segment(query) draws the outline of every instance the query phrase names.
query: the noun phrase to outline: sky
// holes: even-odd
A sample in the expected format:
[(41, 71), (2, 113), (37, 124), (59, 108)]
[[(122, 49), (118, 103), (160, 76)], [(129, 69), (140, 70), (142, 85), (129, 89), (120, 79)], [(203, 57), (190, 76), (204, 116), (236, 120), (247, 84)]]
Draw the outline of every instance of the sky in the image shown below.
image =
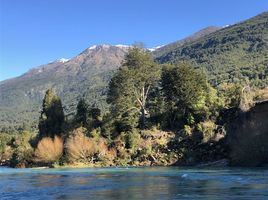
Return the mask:
[(130, 45), (136, 42), (142, 42), (149, 48), (169, 43), (186, 37), (199, 30), (208, 26), (221, 26), (233, 24), (247, 19), (268, 10), (268, 0), (158, 0), (44, 0), (0, 0), (0, 81), (23, 74), (30, 69), (39, 65), (44, 64), (60, 58), (72, 58), (90, 46), (97, 44), (109, 44), (113, 45), (120, 44)]

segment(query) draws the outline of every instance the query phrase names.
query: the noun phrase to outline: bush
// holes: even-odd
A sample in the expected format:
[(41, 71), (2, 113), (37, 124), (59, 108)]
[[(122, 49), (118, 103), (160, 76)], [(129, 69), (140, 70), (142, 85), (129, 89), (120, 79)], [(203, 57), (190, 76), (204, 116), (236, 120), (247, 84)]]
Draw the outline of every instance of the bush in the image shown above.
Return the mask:
[[(72, 162), (92, 163), (96, 161), (111, 161), (116, 156), (114, 151), (108, 149), (107, 140), (103, 138), (98, 134), (92, 134), (95, 136), (92, 138), (90, 138), (85, 135), (87, 129), (83, 128), (77, 128), (72, 132), (70, 136), (67, 140), (66, 145), (67, 159), (68, 161), (74, 163)], [(98, 133), (98, 129), (94, 129), (96, 130), (92, 132), (94, 132)]]
[(90, 136), (97, 139), (101, 136), (101, 129), (99, 128), (95, 128), (97, 129), (93, 129), (90, 133)]
[(6, 146), (1, 150), (0, 155), (0, 165), (2, 161), (4, 163), (8, 161), (12, 158), (13, 151), (10, 146)]
[(46, 137), (39, 141), (39, 142), (35, 151), (35, 155), (37, 163), (38, 162), (43, 162), (41, 163), (51, 164), (55, 162), (59, 161), (59, 160), (63, 153), (63, 142), (61, 138), (56, 136), (54, 139), (47, 137)]
[(97, 147), (95, 143), (87, 137), (86, 138), (85, 133), (86, 129), (82, 128), (77, 128), (79, 129), (74, 130), (71, 135), (67, 140), (66, 144), (67, 158), (69, 162), (81, 162), (86, 163), (95, 161), (94, 160), (94, 156), (97, 151)]
[(23, 131), (20, 137), (15, 139), (13, 146), (14, 149), (10, 163), (12, 167), (25, 167), (29, 165), (32, 161), (33, 154), (33, 150), (29, 142), (31, 139), (31, 133), (27, 131)]
[(1, 157), (3, 157), (7, 144), (7, 138), (4, 136), (6, 135), (0, 134), (0, 162), (3, 158)]
[(134, 129), (132, 132), (127, 132), (126, 137), (126, 147), (130, 149), (135, 150), (138, 146), (139, 144), (141, 139), (140, 134), (138, 131)]
[(200, 122), (198, 125), (197, 123), (197, 129), (202, 133), (203, 137), (203, 142), (205, 143), (209, 141), (215, 137), (216, 133), (215, 130), (216, 132), (216, 124), (212, 121), (208, 121), (210, 120), (204, 122)]
[(241, 99), (241, 93), (242, 89), (241, 85), (237, 84), (235, 84), (231, 83), (231, 84), (224, 83), (220, 85), (218, 89), (221, 97), (224, 102), (225, 103), (223, 103), (226, 108), (239, 107), (239, 106)]

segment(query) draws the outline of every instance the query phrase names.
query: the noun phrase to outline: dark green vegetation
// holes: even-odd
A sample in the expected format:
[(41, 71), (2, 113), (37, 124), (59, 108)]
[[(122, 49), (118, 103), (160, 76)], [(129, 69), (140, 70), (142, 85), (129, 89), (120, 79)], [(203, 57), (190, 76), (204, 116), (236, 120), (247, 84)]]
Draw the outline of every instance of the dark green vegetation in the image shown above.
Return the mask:
[(197, 68), (207, 73), (209, 82), (216, 86), (224, 82), (245, 83), (249, 80), (253, 84), (259, 87), (267, 86), (268, 82), (268, 73), (267, 69), (268, 57), (268, 11), (262, 14), (238, 24), (233, 25), (219, 30), (213, 33), (200, 38), (195, 41), (185, 44), (169, 52), (166, 52), (156, 59), (161, 63), (169, 62), (174, 63), (184, 60), (190, 62)]
[(160, 47), (156, 49), (152, 52), (153, 57), (156, 58), (160, 57), (176, 49), (181, 47), (186, 44), (193, 42), (199, 39), (216, 31), (221, 29), (221, 27), (210, 26), (210, 27), (205, 28), (184, 39), (180, 40), (177, 41)]
[(146, 107), (151, 98), (150, 94), (152, 90), (155, 86), (160, 77), (160, 67), (154, 62), (149, 53), (143, 51), (138, 48), (134, 48), (129, 50), (129, 54), (127, 54), (125, 62), (119, 69), (111, 80), (109, 87), (107, 103), (111, 104), (110, 110), (113, 117), (117, 121), (118, 131), (130, 131), (137, 126), (138, 123), (141, 129), (145, 129), (145, 118), (149, 113)]
[[(131, 48), (105, 45), (92, 47), (86, 50), (68, 62), (54, 62), (31, 71), (18, 78), (5, 81), (0, 83), (1, 94), (6, 94), (0, 96), (1, 128), (0, 152), (2, 162), (13, 166), (56, 165), (82, 163), (86, 165), (100, 166), (117, 165), (157, 165), (184, 164), (190, 165), (223, 159), (231, 159), (232, 163), (246, 163), (247, 160), (236, 147), (226, 136), (226, 128), (230, 134), (236, 133), (230, 128), (228, 120), (230, 116), (226, 115), (231, 109), (247, 113), (254, 105), (254, 100), (262, 100), (261, 93), (256, 92), (261, 88), (267, 86), (267, 24), (268, 12), (246, 21), (223, 29), (210, 31), (200, 36), (189, 39), (166, 48), (159, 48), (157, 54), (162, 56), (155, 59), (148, 50), (135, 47)], [(245, 144), (248, 151), (260, 152), (254, 146)], [(255, 136), (246, 136), (255, 141)], [(264, 158), (257, 166), (265, 163)], [(256, 146), (262, 146), (262, 140), (256, 140), (261, 142)], [(42, 104), (41, 113), (37, 112)], [(244, 130), (256, 130), (252, 127)], [(258, 44), (253, 49), (252, 44)], [(16, 127), (9, 127), (11, 123)], [(60, 96), (55, 95), (53, 91)]]
[(59, 135), (61, 134), (63, 130), (64, 116), (61, 100), (58, 96), (54, 95), (52, 89), (48, 89), (50, 90), (47, 90), (45, 96), (43, 100), (43, 104), (41, 114), (39, 121), (39, 125), (38, 125), (40, 137), (52, 137), (55, 135)]

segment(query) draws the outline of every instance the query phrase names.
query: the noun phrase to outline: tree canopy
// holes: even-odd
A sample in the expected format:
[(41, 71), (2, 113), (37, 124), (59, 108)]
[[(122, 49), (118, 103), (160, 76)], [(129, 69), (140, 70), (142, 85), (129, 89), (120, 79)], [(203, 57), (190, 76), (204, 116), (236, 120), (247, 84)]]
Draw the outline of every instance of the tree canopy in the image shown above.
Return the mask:
[(152, 87), (160, 77), (160, 69), (158, 65), (154, 62), (150, 54), (146, 50), (139, 48), (135, 47), (129, 50), (126, 56), (123, 64), (113, 77), (109, 85), (108, 97), (107, 101), (111, 106), (110, 112), (113, 113), (120, 125), (123, 125), (122, 129), (130, 129), (138, 125), (143, 129), (145, 126), (145, 121), (146, 115), (149, 115), (149, 111), (147, 108), (148, 97)]
[(208, 112), (209, 108), (208, 101), (214, 101), (213, 96), (216, 98), (216, 95), (212, 88), (207, 83), (205, 75), (193, 69), (190, 65), (183, 63), (173, 66), (169, 65), (163, 68), (161, 80), (163, 95), (165, 103), (166, 117), (169, 126), (174, 126), (186, 124), (192, 125), (196, 120), (200, 120), (206, 116), (206, 112)]

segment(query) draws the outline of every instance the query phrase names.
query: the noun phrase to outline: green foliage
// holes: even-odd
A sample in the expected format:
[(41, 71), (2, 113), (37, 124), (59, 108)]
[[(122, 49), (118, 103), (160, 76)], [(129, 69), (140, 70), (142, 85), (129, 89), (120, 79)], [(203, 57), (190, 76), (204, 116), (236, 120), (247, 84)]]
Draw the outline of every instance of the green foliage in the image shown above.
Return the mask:
[(10, 145), (12, 137), (11, 136), (11, 135), (3, 133), (0, 133), (0, 163), (2, 159), (3, 158), (6, 151), (8, 145)]
[(89, 116), (87, 120), (87, 126), (88, 130), (96, 129), (97, 128), (101, 127), (102, 123), (102, 121), (101, 110), (98, 108), (93, 107), (89, 108), (88, 112)]
[(207, 142), (211, 139), (212, 139), (215, 133), (216, 125), (213, 121), (204, 121), (206, 122), (201, 122), (197, 124), (197, 130), (201, 132), (203, 136), (203, 140), (201, 141), (206, 142)]
[(96, 139), (99, 139), (101, 135), (101, 129), (100, 128), (96, 128), (94, 129), (90, 132), (90, 136)]
[(88, 131), (90, 131), (96, 128), (101, 127), (102, 123), (101, 109), (94, 107), (88, 107), (90, 106), (86, 103), (85, 99), (80, 99), (77, 106), (77, 109), (75, 117), (75, 122), (78, 126), (82, 126), (88, 129)]
[(183, 61), (188, 61), (196, 68), (202, 69), (203, 71), (207, 73), (209, 81), (212, 85), (216, 86), (224, 82), (233, 83), (238, 83), (244, 85), (248, 79), (254, 85), (258, 87), (264, 87), (268, 85), (268, 72), (267, 68), (268, 58), (268, 26), (267, 22), (268, 18), (268, 11), (262, 14), (241, 23), (236, 24), (207, 35), (196, 40), (185, 44), (169, 51), (157, 58), (160, 63), (164, 63), (168, 62), (175, 63)]
[(242, 86), (238, 84), (234, 84), (230, 83), (231, 84), (224, 83), (219, 86), (219, 94), (222, 99), (224, 103), (224, 107), (229, 108), (235, 107), (239, 107), (241, 99), (242, 87)]
[(10, 163), (11, 161), (11, 166), (16, 167), (23, 167), (27, 166), (32, 162), (33, 158), (33, 153), (34, 153), (33, 149), (29, 143), (32, 136), (32, 134), (31, 133), (27, 131), (23, 131), (21, 135), (18, 137), (16, 139), (13, 145), (13, 147), (14, 151)]
[(207, 107), (206, 103), (208, 95), (208, 88), (209, 86), (206, 81), (205, 76), (201, 73), (199, 73), (188, 65), (183, 63), (176, 66), (168, 66), (163, 69), (162, 77), (161, 80), (163, 93), (166, 104), (166, 115), (167, 125), (170, 127), (177, 127), (185, 124), (192, 125), (197, 121), (199, 121), (206, 117), (206, 111)]
[(148, 53), (149, 52), (139, 48), (135, 47), (129, 50), (126, 56), (124, 64), (120, 68), (115, 74), (111, 80), (109, 87), (107, 102), (111, 105), (110, 112), (114, 115), (115, 119), (120, 131), (127, 131), (132, 129), (136, 127), (137, 122), (139, 122), (140, 129), (145, 127), (145, 120), (146, 116), (149, 112), (147, 109), (147, 105), (149, 94), (151, 91), (151, 87), (155, 85), (160, 75), (159, 67), (155, 63), (152, 58)]
[(209, 26), (197, 32), (192, 35), (181, 40), (176, 41), (169, 44), (163, 46), (154, 50), (152, 53), (155, 58), (158, 58), (163, 56), (169, 53), (170, 52), (175, 50), (181, 47), (186, 44), (188, 44), (197, 40), (205, 36), (217, 31), (217, 30), (221, 29), (221, 27)]
[(75, 122), (85, 127), (87, 123), (88, 117), (88, 105), (85, 100), (85, 99), (81, 98), (83, 99), (80, 99), (77, 105), (75, 118)]
[(127, 132), (126, 135), (126, 148), (128, 148), (134, 150), (137, 148), (140, 143), (141, 138), (140, 135), (139, 131), (136, 129), (135, 129), (131, 132)]
[(120, 118), (116, 120), (114, 124), (116, 132), (120, 133), (121, 132), (131, 131), (137, 127), (138, 127), (139, 117), (138, 113), (134, 110), (130, 110), (130, 111), (123, 113)]
[(53, 93), (52, 89), (46, 90), (46, 94), (43, 100), (43, 102), (41, 114), (39, 121), (39, 135), (41, 138), (44, 137), (52, 137), (52, 138), (56, 135), (61, 135), (63, 130), (62, 131), (62, 127), (64, 122), (64, 114), (62, 104), (60, 98)]
[(106, 113), (103, 117), (102, 125), (101, 129), (102, 135), (110, 140), (112, 140), (113, 135), (114, 136), (118, 136), (114, 134), (115, 132), (115, 125), (114, 127), (115, 121), (113, 117), (110, 113)]

